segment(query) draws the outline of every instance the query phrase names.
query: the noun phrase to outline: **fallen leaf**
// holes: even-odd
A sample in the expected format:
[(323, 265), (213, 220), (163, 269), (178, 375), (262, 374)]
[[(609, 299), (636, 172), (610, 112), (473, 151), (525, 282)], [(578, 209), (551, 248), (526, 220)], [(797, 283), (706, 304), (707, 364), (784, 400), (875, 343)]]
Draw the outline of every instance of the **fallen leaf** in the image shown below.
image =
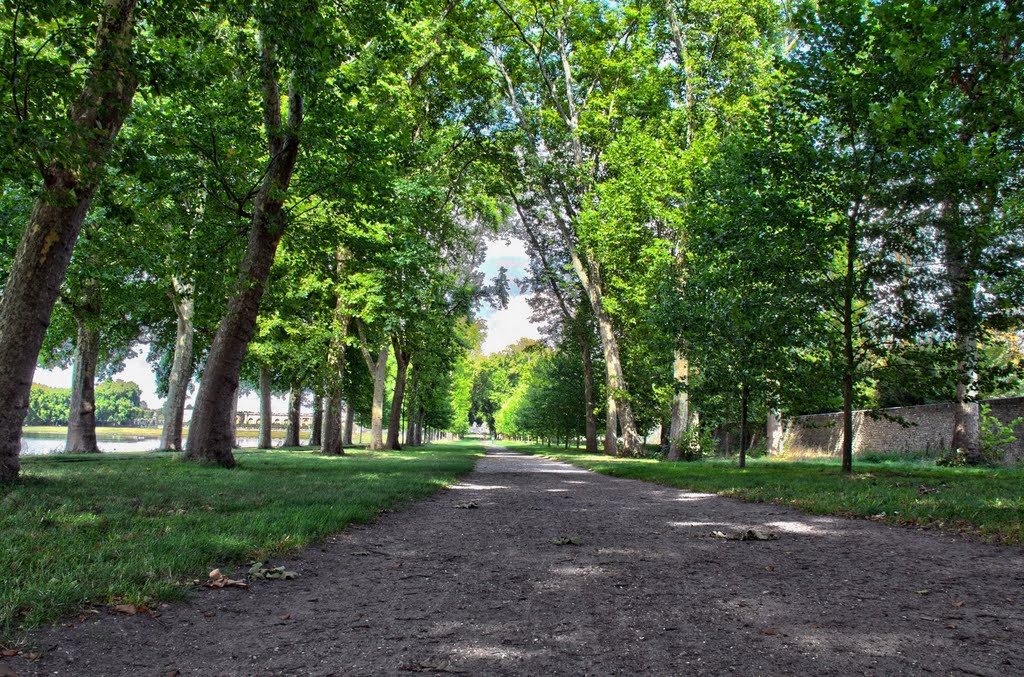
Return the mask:
[(135, 615), (139, 613), (139, 609), (136, 605), (132, 604), (120, 604), (113, 607), (113, 612), (128, 615)]
[(728, 534), (724, 532), (715, 530), (711, 534), (712, 537), (728, 540), (747, 541), (768, 541), (779, 540), (776, 534), (768, 532), (761, 532), (750, 529), (745, 531), (734, 534)]
[(0, 677), (19, 677), (18, 673), (11, 667), (4, 665), (0, 665)]
[(469, 509), (476, 509), (480, 507), (476, 502), (470, 501), (463, 503), (455, 504), (454, 508)]
[(945, 625), (945, 628), (948, 629), (952, 630), (957, 629), (957, 625), (955, 624), (950, 623)]
[(290, 620), (292, 617), (290, 613), (286, 613), (279, 616), (280, 620), (285, 621)]
[(965, 605), (964, 601), (960, 600), (956, 600), (952, 602), (951, 606), (954, 608), (961, 608)]
[(769, 627), (770, 628), (765, 628), (761, 630), (761, 634), (771, 636), (773, 636), (777, 634), (777, 629)]
[(30, 652), (22, 654), (23, 658), (30, 661), (34, 661), (39, 659), (43, 656), (41, 652)]
[(255, 578), (267, 580), (291, 580), (300, 576), (295, 572), (286, 570), (284, 566), (269, 568), (263, 567), (262, 563), (258, 563), (249, 569), (249, 575)]
[(209, 579), (206, 584), (207, 587), (213, 589), (221, 589), (227, 587), (236, 587), (245, 589), (249, 587), (247, 582), (241, 580), (237, 580), (227, 577), (218, 569), (213, 569), (209, 575)]
[(915, 593), (919, 595), (925, 595), (929, 594), (930, 591), (927, 589), (923, 589), (919, 590), (916, 590)]
[(175, 670), (168, 671), (165, 673), (165, 677), (180, 677), (181, 673), (180, 670), (175, 669)]
[(572, 545), (577, 546), (582, 545), (582, 538), (578, 536), (564, 536), (555, 538), (552, 542), (556, 545)]
[(18, 652), (16, 649), (4, 649), (0, 651), (0, 656), (7, 657), (12, 657), (17, 656)]
[(207, 583), (207, 587), (214, 589), (220, 589), (228, 587), (236, 587), (244, 589), (248, 588), (249, 586), (247, 582), (224, 577), (216, 580), (211, 580)]

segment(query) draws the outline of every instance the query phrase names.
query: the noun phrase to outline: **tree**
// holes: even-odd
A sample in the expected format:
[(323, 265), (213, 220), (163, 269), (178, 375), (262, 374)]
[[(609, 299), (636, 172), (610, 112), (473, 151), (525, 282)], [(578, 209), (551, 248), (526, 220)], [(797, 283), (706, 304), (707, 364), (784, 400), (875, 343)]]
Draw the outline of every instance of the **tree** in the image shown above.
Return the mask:
[[(133, 46), (135, 34), (135, 0), (105, 0), (98, 18), (95, 44), (88, 57), (85, 48), (72, 56), (75, 60), (88, 61), (88, 73), (76, 100), (54, 98), (67, 106), (67, 121), (51, 122), (42, 137), (53, 150), (33, 157), (43, 182), (9, 272), (0, 304), (0, 401), (6, 403), (0, 414), (0, 483), (17, 478), (21, 430), (28, 406), (32, 375), (59, 289), (106, 160), (130, 108), (137, 85)], [(29, 35), (55, 28), (57, 23), (44, 4), (40, 13), (22, 15), (21, 4), (5, 9), (4, 23), (10, 25), (12, 38), (5, 45), (7, 59), (15, 65), (10, 74), (24, 84), (32, 79), (25, 73), (16, 73), (20, 52), (43, 54), (49, 39), (30, 38), (42, 46), (27, 45), (18, 27), (28, 25)], [(12, 109), (20, 128), (28, 130), (30, 114), (35, 115), (41, 97), (50, 96), (26, 89), (22, 99), (14, 98)], [(29, 58), (27, 68), (36, 68), (39, 61)], [(65, 72), (74, 70), (70, 63), (64, 62)]]
[[(543, 8), (520, 3), (496, 2), (495, 27), (486, 45), (504, 90), (505, 106), (518, 127), (511, 139), (516, 170), (510, 180), (519, 195), (532, 195), (559, 232), (560, 242), (588, 298), (598, 330), (605, 362), (609, 419), (618, 420), (624, 439), (622, 453), (637, 456), (641, 442), (634, 420), (614, 323), (605, 305), (606, 290), (599, 261), (580, 237), (578, 218), (581, 210), (593, 199), (591, 192), (601, 170), (602, 153), (615, 127), (624, 115), (644, 114), (630, 105), (654, 68), (643, 39), (644, 10), (632, 3), (603, 7), (570, 2)], [(614, 435), (607, 435), (605, 452), (615, 452)], [(641, 108), (649, 101), (636, 97)]]
[[(267, 15), (260, 17), (260, 76), (264, 131), (266, 138), (268, 159), (264, 181), (255, 199), (247, 250), (239, 270), (239, 276), (211, 348), (197, 394), (186, 447), (186, 458), (205, 461), (232, 468), (234, 460), (231, 450), (234, 444), (233, 423), (228, 405), (238, 387), (239, 372), (246, 348), (252, 337), (261, 300), (278, 245), (287, 225), (287, 219), (284, 209), (288, 189), (297, 160), (305, 107), (305, 89), (311, 84), (295, 69), (287, 78), (287, 114), (281, 91), (281, 58), (301, 59), (313, 45), (288, 45), (288, 37), (276, 31), (292, 22), (314, 32), (319, 29), (296, 17)], [(301, 8), (291, 8), (295, 12), (302, 12)], [(289, 47), (296, 51), (289, 55)]]
[(1021, 8), (1005, 1), (970, 6), (939, 0), (906, 4), (888, 3), (883, 6), (886, 48), (895, 55), (892, 71), (904, 89), (893, 101), (887, 133), (908, 159), (907, 175), (893, 199), (915, 216), (916, 225), (938, 244), (932, 251), (935, 268), (924, 268), (926, 279), (930, 270), (941, 270), (941, 276), (927, 292), (940, 294), (942, 310), (935, 315), (943, 336), (951, 339), (956, 374), (955, 417), (951, 448), (962, 450), (969, 464), (982, 461), (979, 445), (979, 344), (987, 330), (1007, 327), (1021, 320), (1021, 295), (1005, 283), (1019, 275), (1024, 226), (1009, 214), (1024, 175), (1024, 161), (1019, 142), (1023, 129), (1019, 110), (1022, 60), (1018, 26)]

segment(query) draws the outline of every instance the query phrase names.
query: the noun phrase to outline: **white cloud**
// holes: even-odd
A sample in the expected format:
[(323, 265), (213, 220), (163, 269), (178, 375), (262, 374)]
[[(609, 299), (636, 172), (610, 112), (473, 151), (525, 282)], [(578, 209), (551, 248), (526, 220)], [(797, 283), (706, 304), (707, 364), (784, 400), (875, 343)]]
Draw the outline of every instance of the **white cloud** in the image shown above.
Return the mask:
[(513, 258), (522, 260), (525, 262), (527, 259), (525, 244), (521, 239), (513, 238), (507, 241), (501, 238), (495, 238), (487, 240), (487, 259), (494, 259)]
[(491, 354), (499, 351), (515, 343), (524, 337), (536, 339), (540, 338), (539, 328), (529, 320), (531, 312), (526, 296), (519, 295), (511, 298), (506, 309), (499, 310), (485, 320), (487, 324), (487, 336), (482, 347), (483, 354)]

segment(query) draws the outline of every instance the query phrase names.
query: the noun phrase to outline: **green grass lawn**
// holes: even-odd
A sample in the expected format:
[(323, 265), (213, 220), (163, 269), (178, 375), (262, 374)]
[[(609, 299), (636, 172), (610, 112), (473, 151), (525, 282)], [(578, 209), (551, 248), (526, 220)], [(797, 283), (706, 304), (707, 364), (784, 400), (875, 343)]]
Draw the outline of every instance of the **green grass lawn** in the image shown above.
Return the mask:
[(204, 579), (213, 567), (244, 564), (304, 546), (343, 529), (347, 524), (370, 521), (380, 512), (435, 493), (470, 471), (483, 449), (475, 444), (431, 445), (422, 449), (398, 452), (353, 451), (342, 457), (323, 457), (310, 450), (236, 451), (237, 468), (228, 470), (187, 463), (172, 453), (31, 456), (22, 458), (22, 479), (0, 489), (0, 559), (4, 568), (0, 590), (0, 635), (9, 637), (20, 629), (55, 620), (91, 604), (138, 603), (182, 599), (194, 579)]
[(748, 468), (738, 469), (735, 460), (711, 459), (695, 463), (675, 463), (646, 459), (623, 459), (554, 450), (541, 446), (507, 444), (508, 448), (527, 453), (541, 454), (612, 476), (649, 481), (669, 486), (735, 497), (743, 500), (789, 505), (809, 513), (869, 518), (896, 524), (937, 528), (965, 534), (985, 541), (1018, 545), (1024, 544), (1024, 468), (985, 469), (940, 467), (911, 462), (866, 462), (855, 459), (853, 476), (841, 475), (838, 461), (783, 461), (766, 458), (748, 460)]

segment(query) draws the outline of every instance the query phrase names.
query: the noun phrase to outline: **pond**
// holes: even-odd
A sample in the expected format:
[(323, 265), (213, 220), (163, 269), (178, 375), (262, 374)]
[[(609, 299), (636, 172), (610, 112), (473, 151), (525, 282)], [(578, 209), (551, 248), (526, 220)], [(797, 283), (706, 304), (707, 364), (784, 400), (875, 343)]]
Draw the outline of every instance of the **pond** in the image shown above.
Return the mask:
[[(135, 452), (154, 451), (159, 447), (159, 437), (134, 434), (103, 433), (97, 436), (100, 452)], [(21, 444), (21, 455), (38, 455), (64, 452), (66, 436), (58, 433), (50, 432), (43, 433), (25, 432), (22, 437)], [(237, 440), (237, 447), (255, 447), (257, 440), (252, 437), (243, 437)]]

